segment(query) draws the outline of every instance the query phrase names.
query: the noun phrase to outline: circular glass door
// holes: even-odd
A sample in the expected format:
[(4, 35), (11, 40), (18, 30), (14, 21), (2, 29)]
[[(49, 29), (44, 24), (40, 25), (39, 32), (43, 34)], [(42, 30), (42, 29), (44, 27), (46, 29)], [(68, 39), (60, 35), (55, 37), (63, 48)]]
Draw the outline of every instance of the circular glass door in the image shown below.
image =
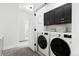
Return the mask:
[(41, 34), (38, 38), (38, 45), (43, 49), (45, 49), (47, 46), (47, 42), (46, 38), (42, 35)]
[(52, 52), (57, 56), (69, 56), (70, 54), (70, 48), (68, 44), (63, 40), (59, 38), (55, 38), (51, 41), (50, 45)]

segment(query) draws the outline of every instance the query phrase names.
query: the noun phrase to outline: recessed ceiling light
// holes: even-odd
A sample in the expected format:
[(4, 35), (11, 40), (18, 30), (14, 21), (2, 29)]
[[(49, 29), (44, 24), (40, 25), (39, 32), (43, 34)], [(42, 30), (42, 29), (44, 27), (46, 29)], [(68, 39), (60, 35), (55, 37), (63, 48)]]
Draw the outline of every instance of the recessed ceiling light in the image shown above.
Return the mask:
[(31, 4), (26, 4), (25, 7), (27, 10), (32, 11), (33, 11), (33, 5)]
[(24, 10), (33, 11), (33, 5), (29, 3), (25, 4), (19, 4), (19, 8)]

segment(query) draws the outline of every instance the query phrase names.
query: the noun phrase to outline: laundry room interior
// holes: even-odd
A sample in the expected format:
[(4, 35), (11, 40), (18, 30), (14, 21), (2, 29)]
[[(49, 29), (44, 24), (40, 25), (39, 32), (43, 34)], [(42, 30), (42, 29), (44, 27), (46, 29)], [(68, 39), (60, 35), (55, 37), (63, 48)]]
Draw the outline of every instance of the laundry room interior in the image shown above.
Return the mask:
[[(77, 24), (75, 25), (74, 26), (77, 31), (78, 31), (78, 22), (76, 22), (79, 18), (78, 13), (79, 15), (79, 3), (0, 3), (0, 56), (79, 56), (79, 46), (78, 48), (79, 43), (78, 44), (79, 40), (76, 38), (78, 38), (78, 36), (74, 37), (77, 32), (72, 30), (73, 28), (72, 29), (73, 24), (71, 23)], [(75, 40), (72, 39), (72, 35), (73, 36), (74, 39), (75, 39), (77, 40)], [(73, 33), (71, 32), (76, 33), (73, 35), (71, 34)], [(76, 45), (77, 43), (78, 45)]]

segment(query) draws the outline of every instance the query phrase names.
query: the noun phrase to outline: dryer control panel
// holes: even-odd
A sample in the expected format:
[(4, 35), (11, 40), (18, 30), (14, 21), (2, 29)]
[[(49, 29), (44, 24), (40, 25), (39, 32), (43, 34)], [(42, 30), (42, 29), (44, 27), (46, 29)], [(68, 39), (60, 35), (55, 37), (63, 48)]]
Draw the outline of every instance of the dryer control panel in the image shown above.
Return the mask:
[(48, 33), (44, 33), (44, 35), (48, 35)]

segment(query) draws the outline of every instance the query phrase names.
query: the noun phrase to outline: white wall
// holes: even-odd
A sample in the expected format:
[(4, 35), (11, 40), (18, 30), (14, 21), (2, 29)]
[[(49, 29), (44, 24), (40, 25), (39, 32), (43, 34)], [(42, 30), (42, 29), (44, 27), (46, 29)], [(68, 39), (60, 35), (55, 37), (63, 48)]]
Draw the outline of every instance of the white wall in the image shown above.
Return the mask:
[(15, 46), (16, 43), (17, 45), (17, 8), (18, 8), (17, 4), (8, 4), (4, 3), (6, 4), (0, 4), (0, 34), (4, 35), (5, 36), (4, 45), (4, 49), (7, 48)]
[(73, 3), (72, 6), (72, 32), (73, 36), (72, 39), (73, 37), (72, 42), (72, 47), (73, 55), (78, 56), (79, 56), (79, 3)]
[[(28, 18), (30, 17), (26, 16), (29, 14), (27, 12), (19, 8), (18, 9), (18, 17), (17, 15), (18, 19), (18, 30), (19, 34), (18, 32), (19, 37), (19, 41), (25, 40), (25, 28), (26, 20), (30, 21), (29, 20)], [(29, 31), (26, 33), (29, 34)]]
[[(20, 9), (20, 5), (22, 8), (24, 4), (20, 3), (22, 4), (18, 4), (18, 9), (17, 14), (18, 12), (17, 17), (17, 19), (18, 23), (17, 21), (18, 27), (17, 28), (18, 32), (17, 30), (18, 34), (18, 40), (17, 38), (18, 42), (17, 46), (22, 46), (20, 47), (24, 46), (28, 47), (29, 45), (30, 37), (29, 39), (30, 35), (29, 37), (30, 31), (29, 33), (30, 29), (29, 31), (30, 27), (30, 23), (29, 24), (28, 32), (26, 34), (25, 31), (25, 25), (27, 20), (30, 22), (30, 19), (29, 21), (30, 16), (27, 15), (29, 15), (29, 11), (25, 9), (21, 8)], [(26, 36), (28, 39), (25, 39)], [(27, 36), (24, 35), (27, 34)], [(19, 41), (24, 41), (22, 42)]]
[[(30, 21), (34, 19), (34, 18), (31, 17), (32, 14), (29, 15), (29, 12), (27, 10), (23, 10), (19, 8), (19, 5), (21, 4), (17, 4), (13, 3), (14, 4), (11, 3), (7, 4), (9, 3), (6, 4), (5, 2), (4, 4), (0, 4), (0, 34), (4, 35), (5, 36), (4, 43), (4, 49), (15, 48), (13, 47), (24, 46), (29, 46), (29, 41), (31, 41), (29, 37), (28, 41), (24, 42), (19, 42), (20, 40), (24, 40), (25, 38), (25, 21), (29, 19), (30, 18), (32, 19), (28, 21)], [(30, 32), (28, 32), (29, 36), (30, 38)], [(29, 30), (30, 28), (31, 24), (30, 26), (29, 24)]]
[[(36, 42), (34, 40), (35, 40), (35, 37), (36, 35), (35, 35), (34, 29), (36, 27), (36, 22), (35, 21), (37, 20), (35, 19), (34, 12), (29, 9), (26, 9), (22, 7), (27, 4), (19, 4), (20, 9), (18, 13), (19, 15), (18, 15), (19, 23), (20, 25), (19, 25), (19, 33), (21, 34), (19, 36), (21, 37), (18, 39), (23, 40), (25, 35), (24, 33), (25, 29), (23, 29), (24, 28), (24, 24), (25, 24), (26, 20), (29, 20), (29, 31), (28, 32), (29, 35), (28, 36), (29, 36), (29, 38), (27, 42), (25, 42), (31, 49), (34, 50), (34, 43)], [(29, 43), (27, 44), (27, 42)], [(21, 24), (20, 23), (21, 23)], [(21, 30), (22, 29), (22, 30)], [(29, 41), (29, 42), (28, 42)], [(22, 44), (23, 44), (23, 43)]]
[(43, 14), (44, 10), (42, 9), (40, 10), (36, 13), (36, 25), (37, 31), (43, 31), (44, 29), (44, 27), (43, 22), (44, 24)]
[(45, 31), (55, 32), (59, 32), (70, 33), (72, 32), (72, 24), (61, 24), (59, 25), (55, 25), (45, 26)]

